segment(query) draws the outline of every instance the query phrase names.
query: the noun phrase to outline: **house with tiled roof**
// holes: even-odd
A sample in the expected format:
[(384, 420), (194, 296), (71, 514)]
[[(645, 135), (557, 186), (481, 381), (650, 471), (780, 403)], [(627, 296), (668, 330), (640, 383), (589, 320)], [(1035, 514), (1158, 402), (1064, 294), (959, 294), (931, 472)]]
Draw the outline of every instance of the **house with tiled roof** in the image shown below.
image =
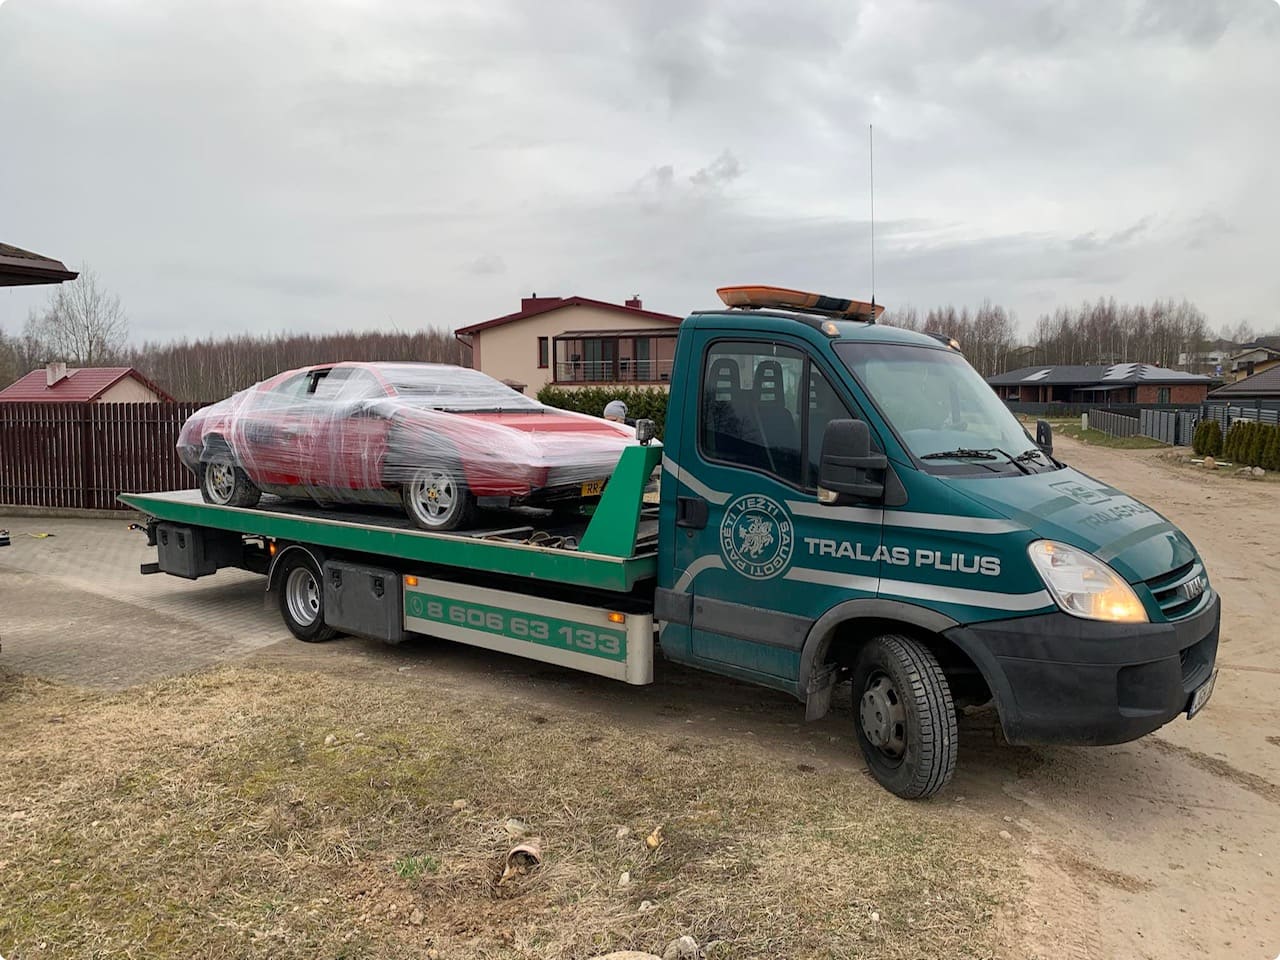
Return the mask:
[(64, 363), (49, 363), (46, 368), (33, 371), (0, 391), (0, 403), (34, 402), (83, 403), (133, 403), (172, 402), (173, 398), (132, 367), (100, 367), (70, 368)]
[(1212, 401), (1224, 401), (1232, 403), (1262, 400), (1280, 401), (1280, 364), (1275, 364), (1260, 372), (1228, 384), (1209, 393), (1208, 398)]
[(1188, 373), (1144, 363), (1120, 363), (1107, 365), (1051, 365), (1026, 367), (987, 378), (988, 382), (1002, 399), (1015, 402), (1091, 404), (1192, 404), (1204, 401), (1211, 381), (1208, 376)]
[(519, 311), (456, 329), (455, 336), (472, 349), (472, 366), (487, 374), (533, 394), (547, 384), (566, 387), (607, 384), (667, 387), (674, 355), (676, 334), (682, 318), (645, 309), (638, 295), (619, 304), (582, 297), (540, 297), (535, 294), (522, 300)]
[(1250, 343), (1242, 345), (1239, 351), (1229, 358), (1229, 368), (1233, 381), (1240, 381), (1273, 368), (1280, 366), (1280, 336), (1258, 337)]

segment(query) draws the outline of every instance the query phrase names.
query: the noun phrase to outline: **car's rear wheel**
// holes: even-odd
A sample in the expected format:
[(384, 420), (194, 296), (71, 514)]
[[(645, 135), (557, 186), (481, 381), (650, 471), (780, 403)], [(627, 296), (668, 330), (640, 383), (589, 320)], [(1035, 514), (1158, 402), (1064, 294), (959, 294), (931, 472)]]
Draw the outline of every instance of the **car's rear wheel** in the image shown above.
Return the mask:
[(199, 483), (202, 496), (205, 502), (221, 506), (254, 507), (260, 500), (261, 492), (237, 463), (231, 450), (224, 445), (219, 444), (207, 450), (199, 465)]
[(852, 674), (853, 706), (857, 739), (870, 771), (883, 786), (900, 797), (912, 799), (933, 796), (949, 782), (955, 770), (958, 744), (956, 711), (947, 680), (933, 652), (915, 639), (901, 635), (883, 635), (868, 642), (860, 649)]
[(473, 520), (475, 500), (467, 486), (460, 467), (455, 464), (438, 464), (417, 469), (402, 486), (402, 500), (409, 518), (420, 528), (432, 531), (448, 531), (465, 527)]

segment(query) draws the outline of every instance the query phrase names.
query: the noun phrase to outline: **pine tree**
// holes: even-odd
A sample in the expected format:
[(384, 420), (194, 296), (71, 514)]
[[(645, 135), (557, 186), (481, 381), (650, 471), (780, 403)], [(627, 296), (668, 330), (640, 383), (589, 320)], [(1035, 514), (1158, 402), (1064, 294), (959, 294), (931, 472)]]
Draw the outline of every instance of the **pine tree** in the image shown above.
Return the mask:
[(1216, 420), (1210, 420), (1207, 425), (1206, 436), (1206, 443), (1207, 455), (1219, 457), (1223, 454), (1223, 437), (1221, 428)]

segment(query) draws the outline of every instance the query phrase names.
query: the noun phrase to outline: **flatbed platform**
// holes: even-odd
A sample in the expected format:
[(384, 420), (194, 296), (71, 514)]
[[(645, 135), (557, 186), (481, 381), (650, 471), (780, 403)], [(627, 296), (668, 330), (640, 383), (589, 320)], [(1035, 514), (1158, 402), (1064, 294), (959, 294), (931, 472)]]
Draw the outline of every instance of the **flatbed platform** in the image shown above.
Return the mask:
[[(254, 508), (220, 506), (204, 502), (198, 490), (140, 494), (124, 493), (118, 499), (139, 511), (158, 520), (413, 561), (623, 593), (631, 592), (639, 583), (656, 575), (657, 518), (655, 509), (640, 509), (633, 517), (617, 516), (619, 525), (632, 521), (633, 535), (613, 536), (592, 531), (595, 543), (615, 547), (615, 554), (573, 548), (572, 541), (592, 543), (587, 531), (598, 524), (613, 526), (611, 516), (584, 517), (580, 524), (539, 526), (537, 515), (506, 514), (498, 527), (445, 533), (428, 532), (415, 528), (402, 513), (370, 507), (333, 508), (267, 496)], [(544, 528), (552, 544), (528, 541), (533, 533)]]

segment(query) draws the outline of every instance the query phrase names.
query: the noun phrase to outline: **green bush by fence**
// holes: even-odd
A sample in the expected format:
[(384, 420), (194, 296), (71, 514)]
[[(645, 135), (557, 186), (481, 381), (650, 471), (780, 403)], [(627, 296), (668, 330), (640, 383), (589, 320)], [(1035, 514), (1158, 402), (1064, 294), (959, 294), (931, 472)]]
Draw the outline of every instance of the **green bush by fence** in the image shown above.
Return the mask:
[(1269, 470), (1280, 470), (1280, 425), (1271, 425), (1245, 421), (1236, 421), (1230, 428), (1221, 446), (1221, 456), (1227, 461), (1246, 466), (1259, 466)]
[(658, 388), (604, 387), (586, 387), (578, 389), (566, 389), (547, 384), (537, 394), (537, 400), (549, 406), (599, 416), (603, 415), (604, 405), (613, 400), (620, 400), (626, 404), (629, 419), (649, 419), (654, 421), (657, 427), (657, 435), (660, 440), (664, 433), (668, 400), (668, 393)]
[(1216, 421), (1211, 419), (1202, 419), (1197, 425), (1193, 437), (1193, 450), (1198, 455), (1220, 457), (1223, 452), (1223, 439), (1221, 429)]

